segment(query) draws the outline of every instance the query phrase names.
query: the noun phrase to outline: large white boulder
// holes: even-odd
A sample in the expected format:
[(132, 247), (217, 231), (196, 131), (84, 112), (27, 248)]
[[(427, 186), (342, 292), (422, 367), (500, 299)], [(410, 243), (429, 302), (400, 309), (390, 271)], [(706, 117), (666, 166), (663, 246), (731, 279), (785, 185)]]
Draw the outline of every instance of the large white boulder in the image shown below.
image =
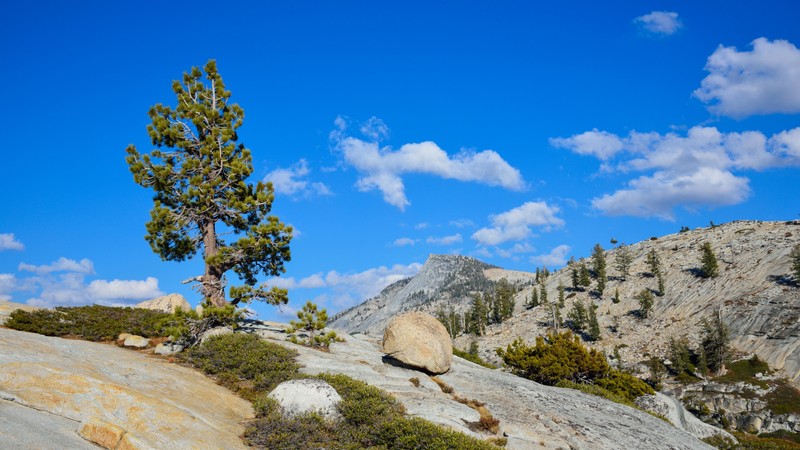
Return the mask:
[(172, 313), (179, 309), (187, 312), (191, 310), (191, 306), (188, 302), (182, 295), (173, 293), (168, 295), (141, 302), (133, 307), (160, 311), (168, 313)]
[(317, 412), (327, 419), (338, 419), (340, 416), (337, 409), (337, 405), (342, 399), (336, 390), (325, 381), (318, 379), (300, 379), (287, 381), (278, 385), (268, 396), (280, 404), (285, 414), (292, 416), (312, 412)]
[(436, 318), (421, 312), (410, 312), (395, 317), (388, 324), (385, 330), (383, 340), (383, 350), (385, 354), (407, 365), (425, 370), (431, 373), (440, 374), (447, 372), (450, 368), (452, 361), (452, 345), (450, 337), (446, 329)]

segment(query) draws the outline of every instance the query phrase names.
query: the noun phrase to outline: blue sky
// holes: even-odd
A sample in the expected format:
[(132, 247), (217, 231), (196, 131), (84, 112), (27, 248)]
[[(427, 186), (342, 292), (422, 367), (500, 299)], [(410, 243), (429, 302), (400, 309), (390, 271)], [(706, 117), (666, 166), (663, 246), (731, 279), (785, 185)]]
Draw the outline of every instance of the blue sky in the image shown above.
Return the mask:
[(391, 282), (414, 274), (430, 253), (461, 253), (510, 269), (557, 268), (571, 256), (587, 256), (595, 242), (608, 247), (610, 238), (629, 243), (694, 227), (740, 219), (795, 220), (800, 212), (800, 52), (799, 5), (791, 1), (627, 2), (289, 2), (241, 2), (234, 6), (200, 1), (188, 3), (138, 2), (126, 6), (104, 2), (4, 2), (0, 9), (5, 24), (0, 31), (1, 81), (4, 91), (0, 226), (0, 298), (40, 305), (131, 304), (164, 293), (179, 292), (195, 305), (200, 297), (180, 281), (201, 273), (202, 261), (162, 262), (143, 239), (153, 194), (134, 183), (123, 157), (128, 143), (149, 152), (147, 108), (156, 103), (173, 104), (171, 81), (212, 58), (246, 116), (238, 136), (254, 154), (254, 180), (273, 180), (277, 192), (273, 213), (297, 229), (286, 275), (269, 282), (290, 288), (289, 308), (252, 305), (263, 319), (283, 319), (310, 298), (333, 313), (369, 297)]

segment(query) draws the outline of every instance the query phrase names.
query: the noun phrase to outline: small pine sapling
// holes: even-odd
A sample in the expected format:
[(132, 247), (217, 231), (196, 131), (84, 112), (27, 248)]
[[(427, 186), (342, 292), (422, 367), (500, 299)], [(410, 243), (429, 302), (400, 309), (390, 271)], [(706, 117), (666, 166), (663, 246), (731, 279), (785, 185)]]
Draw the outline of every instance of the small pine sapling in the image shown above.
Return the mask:
[[(290, 321), (290, 328), (286, 330), (289, 335), (288, 341), (316, 348), (328, 348), (332, 342), (340, 342), (343, 340), (338, 337), (334, 331), (322, 332), (326, 326), (328, 318), (326, 309), (318, 310), (318, 306), (309, 300), (302, 309), (297, 312), (298, 321)], [(301, 333), (305, 334), (306, 338), (304, 342), (299, 339)]]

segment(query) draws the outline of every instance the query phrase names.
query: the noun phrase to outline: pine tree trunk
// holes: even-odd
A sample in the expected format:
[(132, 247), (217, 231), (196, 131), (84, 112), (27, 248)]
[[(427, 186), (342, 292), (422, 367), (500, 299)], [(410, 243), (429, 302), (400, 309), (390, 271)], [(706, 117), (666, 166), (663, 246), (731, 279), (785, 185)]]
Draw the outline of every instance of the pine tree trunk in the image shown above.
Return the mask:
[(203, 236), (205, 267), (205, 272), (203, 278), (203, 294), (205, 301), (216, 307), (225, 306), (227, 303), (224, 292), (224, 287), (222, 281), (222, 274), (218, 267), (208, 264), (208, 258), (215, 256), (218, 252), (215, 225), (215, 221), (210, 221), (203, 225)]

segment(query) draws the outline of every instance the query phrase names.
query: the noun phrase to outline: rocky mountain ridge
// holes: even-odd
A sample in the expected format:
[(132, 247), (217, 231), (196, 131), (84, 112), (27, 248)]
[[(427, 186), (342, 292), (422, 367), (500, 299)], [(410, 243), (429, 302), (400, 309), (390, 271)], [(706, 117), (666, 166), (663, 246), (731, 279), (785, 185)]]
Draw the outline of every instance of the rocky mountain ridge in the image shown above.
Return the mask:
[(341, 312), (334, 316), (329, 323), (329, 327), (345, 330), (351, 333), (362, 333), (374, 335), (380, 335), (391, 318), (403, 312), (414, 310), (433, 313), (443, 304), (462, 310), (469, 306), (472, 292), (490, 289), (496, 281), (503, 277), (502, 273), (508, 272), (509, 277), (515, 273), (507, 271), (471, 258), (459, 255), (441, 255), (431, 254), (425, 264), (414, 277), (396, 282), (388, 286), (378, 295), (357, 306)]
[[(773, 222), (737, 221), (653, 238), (628, 246), (633, 258), (629, 276), (624, 279), (614, 268), (617, 248), (606, 251), (609, 279), (603, 295), (597, 296), (591, 292), (595, 285), (583, 291), (571, 289), (571, 274), (568, 267), (554, 273), (544, 282), (550, 299), (555, 299), (559, 282), (568, 288), (563, 317), (577, 300), (597, 305), (598, 320), (602, 330), (600, 342), (591, 344), (610, 356), (617, 353), (625, 363), (638, 362), (648, 355), (665, 357), (670, 337), (687, 337), (693, 346), (698, 343), (703, 322), (718, 314), (730, 329), (733, 348), (744, 354), (755, 354), (783, 373), (796, 384), (800, 382), (800, 287), (791, 279), (788, 254), (800, 241), (800, 222)], [(434, 293), (441, 291), (445, 270), (458, 270), (457, 263), (478, 261), (470, 258), (450, 259), (448, 264), (442, 264), (443, 257), (433, 255), (417, 276), (405, 281), (400, 289), (390, 288), (380, 295), (339, 315), (330, 325), (350, 332), (365, 332), (378, 337), (387, 318), (398, 312), (415, 309), (434, 313), (438, 308), (453, 306), (461, 312), (469, 308), (469, 293), (456, 300), (446, 295), (416, 303), (411, 294), (418, 292)], [(479, 344), (481, 356), (498, 362), (493, 350), (507, 345), (518, 337), (531, 341), (552, 327), (551, 312), (543, 306), (527, 310), (523, 305), (531, 295), (533, 274), (513, 272), (515, 279), (525, 286), (516, 296), (515, 315), (502, 323), (489, 326), (485, 336), (463, 335), (455, 340), (456, 346), (466, 349), (473, 340)], [(647, 269), (646, 255), (654, 249), (661, 259), (665, 280), (665, 295), (657, 296), (649, 318), (642, 321), (636, 314), (640, 307), (634, 296), (643, 289), (655, 290), (656, 282)], [(721, 274), (716, 278), (705, 279), (698, 276), (701, 245), (709, 241), (716, 254)], [(488, 280), (487, 273), (495, 280), (503, 277), (503, 269), (488, 268), (475, 276)], [(610, 300), (618, 290), (620, 302), (614, 303)]]

